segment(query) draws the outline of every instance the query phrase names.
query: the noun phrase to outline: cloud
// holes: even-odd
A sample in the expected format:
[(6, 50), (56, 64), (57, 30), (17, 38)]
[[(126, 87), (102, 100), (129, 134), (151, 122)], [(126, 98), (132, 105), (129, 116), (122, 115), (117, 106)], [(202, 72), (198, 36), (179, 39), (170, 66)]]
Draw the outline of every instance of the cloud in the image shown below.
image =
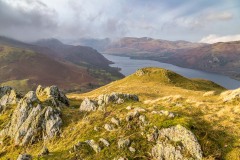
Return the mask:
[(6, 2), (0, 0), (0, 33), (12, 37), (19, 39), (27, 39), (41, 36), (42, 35), (49, 35), (57, 26), (57, 14), (54, 10), (50, 9), (47, 5), (37, 0), (29, 1), (31, 0), (24, 0), (20, 1), (18, 0), (14, 1), (14, 2), (10, 0)]
[(204, 37), (198, 42), (203, 43), (209, 43), (211, 44), (219, 42), (223, 42), (236, 41), (240, 41), (240, 34), (235, 35), (219, 36), (214, 34), (210, 34), (212, 35), (209, 35), (205, 37)]
[(225, 11), (225, 12), (216, 13), (212, 13), (206, 16), (206, 19), (209, 20), (223, 20), (223, 21), (232, 19), (233, 18), (233, 14), (229, 12)]
[(173, 40), (183, 39), (185, 40), (196, 41), (205, 35), (210, 33), (225, 34), (234, 34), (238, 31), (237, 27), (240, 23), (238, 19), (239, 5), (234, 5), (239, 0), (233, 0), (229, 1), (223, 0), (216, 1), (202, 0), (197, 2), (190, 0), (153, 0), (149, 1), (143, 0), (87, 0), (0, 0), (0, 35), (8, 36), (22, 40), (26, 40), (30, 41), (35, 39), (52, 37), (64, 39), (77, 39), (86, 37), (101, 38), (109, 37), (110, 38), (117, 38), (125, 36), (144, 37), (149, 37)]

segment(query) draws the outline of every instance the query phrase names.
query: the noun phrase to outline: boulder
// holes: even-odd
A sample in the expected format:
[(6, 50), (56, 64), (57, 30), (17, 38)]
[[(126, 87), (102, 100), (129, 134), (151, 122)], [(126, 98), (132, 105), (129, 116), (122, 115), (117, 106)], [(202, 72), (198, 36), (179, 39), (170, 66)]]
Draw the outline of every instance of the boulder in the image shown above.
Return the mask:
[(99, 145), (100, 144), (98, 144), (93, 140), (87, 140), (86, 143), (90, 146), (91, 146), (93, 150), (97, 153), (101, 151), (101, 149)]
[(111, 131), (115, 129), (114, 128), (112, 125), (107, 123), (107, 124), (104, 125), (104, 127), (107, 131)]
[(133, 153), (137, 152), (136, 151), (136, 149), (132, 147), (129, 147), (129, 151)]
[(128, 138), (122, 138), (118, 140), (118, 148), (122, 149), (125, 148), (129, 147), (131, 142), (130, 143), (130, 139)]
[(146, 116), (145, 115), (141, 115), (140, 114), (139, 119), (142, 123), (146, 123)]
[(200, 146), (196, 138), (193, 133), (180, 125), (176, 125), (178, 126), (175, 126), (159, 130), (158, 132), (158, 136), (157, 143), (152, 149), (152, 154), (153, 158), (161, 160), (164, 159), (171, 159), (173, 160), (178, 159), (182, 160), (183, 159), (190, 159), (201, 160), (202, 158), (202, 151)]
[(100, 137), (99, 142), (103, 143), (106, 147), (110, 146), (110, 144), (106, 139), (102, 138), (101, 139)]
[(119, 119), (112, 117), (111, 120), (112, 123), (118, 126), (120, 125), (120, 123)]
[(183, 155), (181, 153), (181, 148), (178, 148), (169, 143), (161, 142), (159, 142), (153, 147), (152, 152), (152, 156), (157, 160), (164, 160), (162, 159), (171, 160), (183, 160)]
[(89, 111), (87, 112), (92, 111), (96, 111), (98, 107), (95, 101), (91, 100), (87, 98), (85, 98), (81, 104), (79, 110), (82, 111)]
[(20, 154), (17, 159), (18, 160), (32, 160), (32, 156), (28, 154)]
[(0, 87), (0, 113), (7, 109), (10, 106), (8, 105), (13, 105), (17, 104), (17, 103), (19, 100), (20, 95), (16, 93), (17, 92), (10, 87)]

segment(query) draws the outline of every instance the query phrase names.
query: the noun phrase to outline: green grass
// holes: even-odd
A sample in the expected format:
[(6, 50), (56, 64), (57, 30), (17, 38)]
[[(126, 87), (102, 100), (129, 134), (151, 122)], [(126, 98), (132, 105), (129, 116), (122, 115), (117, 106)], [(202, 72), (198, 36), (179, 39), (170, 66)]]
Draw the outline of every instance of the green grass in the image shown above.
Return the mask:
[[(220, 101), (218, 95), (207, 97), (202, 96), (207, 90), (214, 90), (220, 92), (225, 90), (225, 89), (208, 81), (198, 80), (189, 80), (164, 70), (153, 68), (153, 70), (147, 69), (144, 76), (140, 77), (133, 75), (105, 86), (86, 94), (70, 94), (70, 107), (66, 107), (62, 109), (62, 114), (63, 124), (61, 136), (45, 142), (51, 155), (40, 158), (50, 160), (83, 158), (88, 160), (93, 159), (112, 159), (120, 156), (124, 156), (130, 159), (147, 159), (151, 158), (149, 154), (154, 143), (147, 141), (146, 134), (150, 132), (155, 125), (160, 129), (165, 128), (179, 124), (191, 130), (196, 136), (200, 144), (204, 154), (205, 159), (220, 159), (235, 160), (239, 159), (239, 149), (240, 143), (239, 139), (240, 131), (238, 127), (239, 123), (238, 119), (239, 115), (234, 104), (225, 104)], [(79, 112), (79, 107), (84, 97), (96, 97), (102, 93), (120, 92), (137, 94), (140, 98), (140, 102), (129, 101), (122, 104), (109, 104), (105, 112), (101, 111), (91, 112)], [(35, 160), (43, 146), (43, 142), (22, 148), (15, 146), (9, 142), (3, 153), (1, 158), (16, 158), (18, 153), (25, 152), (32, 154)], [(97, 142), (101, 138), (105, 138), (110, 142), (110, 146), (105, 148), (99, 153), (95, 153), (90, 147), (84, 146), (82, 150), (77, 151), (73, 153), (69, 153), (74, 145), (80, 142), (92, 139)], [(145, 115), (148, 122), (146, 126), (140, 123), (136, 118), (128, 123), (125, 119), (129, 111), (125, 108), (128, 106), (144, 108), (147, 112), (141, 114)], [(127, 149), (118, 149), (117, 144), (119, 138), (127, 137), (132, 141), (131, 146), (137, 149), (136, 153), (132, 153)], [(103, 128), (104, 124), (110, 123), (112, 116), (121, 120), (120, 127), (115, 126), (116, 130), (109, 132)], [(151, 113), (154, 109), (155, 111), (166, 110), (179, 115), (173, 118)], [(175, 100), (161, 99), (162, 97), (180, 95), (181, 99)], [(4, 122), (8, 118), (7, 114), (0, 116), (0, 126), (4, 126)], [(145, 103), (146, 99), (155, 103)], [(204, 105), (199, 107), (196, 103), (203, 103)], [(99, 127), (99, 131), (95, 131), (93, 127)], [(233, 119), (231, 121), (228, 115)], [(228, 114), (225, 114), (226, 109)]]
[(1, 83), (0, 82), (0, 86), (10, 86), (20, 92), (25, 93), (33, 89), (33, 85), (32, 87), (29, 83), (29, 80), (28, 79), (25, 79), (21, 80), (13, 80)]

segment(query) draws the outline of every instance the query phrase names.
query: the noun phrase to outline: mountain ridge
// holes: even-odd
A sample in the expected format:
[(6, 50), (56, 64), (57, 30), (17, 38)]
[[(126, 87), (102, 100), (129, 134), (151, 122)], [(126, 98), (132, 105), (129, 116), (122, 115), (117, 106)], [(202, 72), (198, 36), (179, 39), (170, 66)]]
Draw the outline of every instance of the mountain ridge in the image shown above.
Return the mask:
[(26, 86), (31, 85), (27, 89), (36, 86), (35, 84), (40, 84), (47, 85), (56, 84), (63, 88), (67, 90), (72, 89), (80, 88), (81, 87), (89, 89), (93, 87), (105, 84), (113, 80), (119, 78), (124, 76), (119, 73), (117, 69), (109, 67), (109, 65), (111, 62), (106, 59), (99, 53), (95, 50), (89, 47), (75, 46), (66, 45), (57, 40), (52, 39), (58, 48), (65, 49), (61, 56), (58, 54), (58, 50), (54, 50), (54, 44), (52, 43), (47, 46), (41, 46), (34, 44), (29, 44), (22, 42), (9, 38), (4, 37), (0, 37), (0, 44), (1, 78), (0, 83), (7, 84), (12, 84), (13, 86), (17, 86), (14, 84), (25, 84), (21, 86)]

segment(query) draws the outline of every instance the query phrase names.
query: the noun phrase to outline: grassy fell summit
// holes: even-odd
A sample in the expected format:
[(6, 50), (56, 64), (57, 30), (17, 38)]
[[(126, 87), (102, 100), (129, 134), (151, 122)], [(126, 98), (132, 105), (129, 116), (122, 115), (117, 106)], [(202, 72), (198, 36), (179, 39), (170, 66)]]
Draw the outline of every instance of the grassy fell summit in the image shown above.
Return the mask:
[[(177, 94), (178, 92), (182, 94), (191, 93), (189, 92), (196, 93), (205, 91), (209, 91), (213, 90), (219, 92), (225, 90), (223, 87), (211, 81), (199, 79), (189, 79), (169, 70), (164, 69), (160, 68), (144, 68), (136, 71), (135, 73), (120, 80), (115, 81), (105, 86), (99, 88), (89, 93), (83, 94), (83, 96), (93, 96), (107, 93), (115, 91), (116, 92), (120, 92), (137, 94), (141, 97), (146, 98), (155, 98), (155, 97), (174, 93)], [(73, 96), (74, 98), (74, 94), (70, 94), (69, 97)]]
[(197, 160), (203, 159), (208, 160), (220, 159), (235, 160), (239, 160), (240, 156), (239, 104), (240, 104), (239, 97), (240, 90), (228, 91), (222, 87), (210, 81), (188, 79), (171, 71), (158, 68), (144, 68), (139, 70), (135, 73), (121, 80), (116, 81), (93, 91), (87, 93), (81, 94), (72, 93), (65, 96), (56, 86), (46, 87), (39, 86), (36, 91), (32, 91), (28, 93), (23, 97), (16, 96), (18, 92), (11, 88), (5, 87), (0, 88), (0, 159), (13, 159), (25, 157), (31, 157), (33, 159), (40, 159), (53, 160), (66, 159), (73, 160), (77, 159), (93, 160), (146, 160), (150, 159), (157, 160), (165, 159), (174, 160), (192, 159)]

